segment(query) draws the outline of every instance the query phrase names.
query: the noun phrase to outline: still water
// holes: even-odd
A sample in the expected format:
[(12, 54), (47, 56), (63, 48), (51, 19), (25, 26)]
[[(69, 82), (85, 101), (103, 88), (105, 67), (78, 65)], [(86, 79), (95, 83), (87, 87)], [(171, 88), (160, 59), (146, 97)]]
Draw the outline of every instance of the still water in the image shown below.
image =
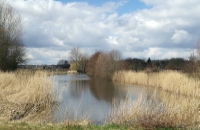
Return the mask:
[(75, 119), (88, 118), (94, 123), (99, 124), (101, 124), (105, 122), (108, 116), (112, 106), (113, 102), (116, 101), (114, 102), (120, 101), (129, 97), (133, 100), (136, 100), (139, 96), (142, 93), (147, 95), (151, 95), (153, 90), (144, 87), (117, 83), (113, 83), (109, 81), (104, 80), (95, 78), (95, 79), (89, 77), (85, 74), (69, 74), (67, 75), (55, 75), (54, 78), (55, 88), (55, 92), (61, 97), (57, 98), (59, 99), (59, 103), (57, 108), (55, 109), (54, 114), (56, 118), (56, 121), (60, 122), (66, 119), (70, 119), (71, 120)]

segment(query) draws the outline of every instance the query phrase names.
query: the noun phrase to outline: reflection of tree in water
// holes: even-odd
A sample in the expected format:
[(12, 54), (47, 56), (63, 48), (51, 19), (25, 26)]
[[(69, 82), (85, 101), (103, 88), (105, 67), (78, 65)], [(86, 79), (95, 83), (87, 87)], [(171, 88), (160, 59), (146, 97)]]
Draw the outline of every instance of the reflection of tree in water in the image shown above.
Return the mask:
[(104, 79), (101, 79), (93, 78), (89, 80), (90, 79), (86, 79), (79, 77), (77, 79), (77, 77), (70, 81), (69, 87), (70, 95), (75, 98), (80, 98), (82, 95), (83, 94), (90, 89), (91, 94), (98, 100), (103, 100), (109, 103), (112, 103), (113, 99), (117, 100), (121, 100), (126, 98), (127, 94), (127, 89), (122, 89), (123, 87), (123, 85), (119, 87), (119, 86), (111, 82)]
[(124, 91), (115, 87), (115, 85), (111, 82), (103, 79), (91, 78), (93, 79), (89, 80), (89, 87), (91, 91), (91, 92), (95, 98), (99, 100), (103, 100), (107, 102), (112, 103), (113, 99), (125, 99), (126, 97), (126, 91)]
[(69, 84), (70, 90), (69, 88), (71, 96), (75, 98), (78, 98), (82, 96), (83, 92), (87, 90), (88, 88), (88, 80), (71, 80), (70, 82), (70, 86)]

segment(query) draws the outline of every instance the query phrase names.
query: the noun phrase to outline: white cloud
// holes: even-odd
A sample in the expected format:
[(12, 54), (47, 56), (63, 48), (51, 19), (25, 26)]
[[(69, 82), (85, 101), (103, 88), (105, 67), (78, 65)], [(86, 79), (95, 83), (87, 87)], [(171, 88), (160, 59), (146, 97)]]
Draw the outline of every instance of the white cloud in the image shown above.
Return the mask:
[(57, 64), (57, 62), (61, 59), (68, 57), (69, 51), (63, 50), (57, 50), (54, 48), (51, 49), (47, 48), (28, 48), (28, 52), (31, 54), (33, 54), (28, 57), (28, 58), (32, 64)]
[(135, 56), (133, 57), (138, 58), (146, 59), (150, 57), (152, 58), (150, 59), (168, 59), (172, 57), (177, 58), (181, 57), (180, 58), (188, 59), (188, 56), (192, 54), (191, 53), (194, 51), (191, 49), (187, 49), (186, 51), (184, 50), (174, 49), (158, 48), (154, 47), (156, 48), (150, 48), (146, 50), (140, 51), (136, 52), (138, 51), (130, 52), (125, 52), (125, 53), (127, 57), (131, 57)]
[(192, 37), (187, 31), (183, 30), (175, 30), (175, 32), (171, 39), (173, 42), (179, 44), (187, 42), (191, 40), (192, 38)]
[(117, 38), (116, 36), (109, 36), (108, 39), (106, 39), (108, 43), (118, 45)]
[(45, 63), (49, 64), (56, 63), (59, 58), (63, 59), (67, 58), (69, 50), (75, 47), (79, 47), (90, 54), (97, 50), (105, 50), (118, 49), (123, 53), (125, 57), (131, 56), (132, 57), (143, 57), (145, 58), (150, 57), (163, 58), (175, 56), (182, 56), (186, 57), (196, 45), (196, 41), (200, 34), (200, 23), (199, 25), (200, 17), (198, 13), (200, 9), (200, 1), (198, 0), (183, 1), (177, 0), (142, 0), (145, 4), (153, 6), (149, 9), (139, 10), (131, 13), (127, 13), (122, 15), (118, 15), (117, 8), (125, 5), (127, 1), (111, 2), (106, 3), (101, 6), (92, 6), (85, 2), (73, 2), (64, 4), (58, 1), (50, 0), (8, 0), (14, 8), (16, 8), (17, 12), (21, 14), (22, 20), (22, 24), (24, 28), (24, 42), (28, 49), (29, 56), (34, 60), (30, 60), (30, 63)]

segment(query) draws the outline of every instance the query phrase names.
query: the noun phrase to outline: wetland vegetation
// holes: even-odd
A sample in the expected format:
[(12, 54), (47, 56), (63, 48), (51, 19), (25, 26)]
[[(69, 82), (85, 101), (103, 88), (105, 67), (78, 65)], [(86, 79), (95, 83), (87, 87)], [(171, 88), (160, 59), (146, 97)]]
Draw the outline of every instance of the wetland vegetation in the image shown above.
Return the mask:
[[(29, 127), (33, 126), (38, 128), (37, 123), (41, 124), (41, 126), (45, 128), (60, 129), (76, 128), (87, 129), (103, 129), (109, 126), (108, 124), (116, 124), (111, 126), (114, 128), (120, 126), (119, 128), (136, 129), (142, 129), (149, 128), (153, 129), (158, 128), (175, 128), (179, 129), (186, 128), (197, 128), (199, 123), (198, 119), (199, 91), (199, 80), (189, 77), (183, 73), (170, 71), (168, 72), (162, 72), (149, 74), (149, 79), (147, 74), (143, 72), (137, 73), (139, 72), (134, 73), (138, 79), (134, 79), (131, 72), (118, 72), (113, 78), (113, 80), (119, 79), (116, 82), (125, 82), (143, 85), (151, 88), (152, 86), (156, 89), (149, 96), (145, 93), (141, 93), (139, 97), (134, 100), (128, 96), (118, 100), (114, 99), (110, 101), (112, 106), (110, 113), (106, 120), (105, 126), (95, 126), (92, 122), (89, 117), (75, 118), (73, 120), (65, 118), (61, 123), (55, 123), (55, 119), (52, 113), (55, 107), (58, 107), (56, 102), (58, 102), (61, 93), (54, 93), (54, 85), (52, 77), (45, 71), (24, 71), (9, 72), (0, 72), (1, 104), (1, 113), (0, 117), (3, 123), (8, 122), (27, 122), (25, 126)], [(117, 74), (124, 77), (116, 78)], [(77, 84), (76, 80), (74, 83), (78, 87), (82, 87)], [(76, 89), (72, 81), (71, 86)], [(20, 124), (19, 127), (23, 128), (20, 123), (13, 123), (16, 124)], [(53, 126), (44, 124), (53, 123)], [(127, 75), (131, 76), (132, 82), (130, 82), (130, 78)], [(166, 91), (161, 91), (160, 89), (168, 90)], [(186, 87), (190, 85), (190, 89)], [(84, 82), (79, 83), (84, 85)], [(78, 73), (73, 75), (79, 75)], [(172, 82), (167, 82), (166, 80), (170, 81)], [(144, 84), (147, 82), (148, 80), (148, 84)], [(103, 82), (101, 85), (105, 85)], [(190, 91), (191, 89), (196, 91)], [(10, 128), (13, 125), (9, 125)], [(183, 86), (183, 91), (181, 86)], [(125, 73), (127, 74), (120, 74)]]
[[(26, 49), (22, 43), (22, 32), (20, 16), (14, 10), (6, 1), (0, 0), (0, 83), (0, 129), (53, 129), (51, 130), (64, 129), (198, 129), (200, 123), (199, 118), (200, 78), (200, 41), (199, 41), (196, 55), (191, 55), (188, 60), (181, 58), (175, 58), (160, 60), (151, 60), (149, 57), (146, 61), (142, 59), (132, 58), (122, 59), (122, 54), (118, 50), (104, 51), (97, 51), (91, 56), (83, 52), (78, 48), (72, 49), (69, 54), (70, 63), (66, 60), (59, 60), (57, 67), (59, 68), (49, 67), (45, 65), (39, 69), (17, 69), (20, 65), (25, 66), (26, 58)], [(99, 105), (99, 101), (103, 103), (107, 110), (111, 109), (103, 123), (92, 121), (89, 116), (85, 116), (88, 112), (80, 110), (85, 115), (81, 115), (78, 110), (81, 108), (81, 103), (87, 107), (95, 107), (95, 103)], [(149, 89), (152, 88), (151, 94), (144, 93), (139, 93), (138, 89), (134, 89), (135, 94), (129, 95), (130, 89), (126, 90), (126, 84), (138, 85), (137, 87)], [(64, 84), (57, 84), (57, 91), (55, 84), (55, 74), (60, 74), (65, 78), (60, 81)], [(75, 73), (79, 79), (70, 78), (68, 82), (66, 73)], [(83, 91), (92, 100), (84, 99), (93, 104), (88, 104), (84, 102)], [(89, 79), (83, 76), (76, 73), (85, 73), (94, 78)], [(59, 121), (56, 118), (55, 113), (62, 115), (64, 118)], [(102, 116), (95, 110), (92, 115), (97, 114), (97, 117)], [(74, 108), (79, 109), (73, 113)], [(64, 99), (69, 101), (64, 103)], [(120, 86), (118, 89), (116, 86)]]

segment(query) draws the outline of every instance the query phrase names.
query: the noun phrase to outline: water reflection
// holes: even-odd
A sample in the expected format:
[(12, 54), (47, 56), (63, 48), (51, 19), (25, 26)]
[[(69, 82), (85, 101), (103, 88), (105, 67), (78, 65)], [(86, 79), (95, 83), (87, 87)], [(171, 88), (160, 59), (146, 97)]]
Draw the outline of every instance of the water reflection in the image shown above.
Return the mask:
[(69, 88), (70, 86), (69, 92), (70, 90), (70, 95), (74, 98), (79, 98), (83, 95), (81, 94), (88, 90), (88, 80), (73, 80), (69, 82)]
[(122, 89), (121, 91), (120, 89), (114, 86), (116, 85), (111, 82), (101, 79), (94, 79), (96, 78), (89, 80), (89, 87), (91, 92), (96, 99), (105, 101), (109, 103), (112, 103), (112, 100), (115, 99), (122, 99), (126, 97), (126, 91)]
[(117, 101), (125, 99), (128, 96), (126, 95), (130, 96), (135, 101), (142, 92), (146, 94), (147, 95), (151, 95), (152, 91), (151, 89), (148, 89), (141, 87), (131, 85), (127, 85), (114, 83), (101, 79), (97, 79), (89, 78), (87, 75), (83, 74), (73, 74), (71, 75), (57, 75), (54, 77), (55, 81), (55, 86), (56, 90), (64, 89), (62, 93), (61, 98), (62, 103), (59, 105), (59, 109), (55, 110), (55, 114), (57, 121), (61, 121), (66, 119), (64, 118), (73, 119), (78, 119), (84, 116), (89, 116), (92, 121), (96, 123), (104, 123), (105, 120), (108, 113), (111, 108), (113, 100)]

